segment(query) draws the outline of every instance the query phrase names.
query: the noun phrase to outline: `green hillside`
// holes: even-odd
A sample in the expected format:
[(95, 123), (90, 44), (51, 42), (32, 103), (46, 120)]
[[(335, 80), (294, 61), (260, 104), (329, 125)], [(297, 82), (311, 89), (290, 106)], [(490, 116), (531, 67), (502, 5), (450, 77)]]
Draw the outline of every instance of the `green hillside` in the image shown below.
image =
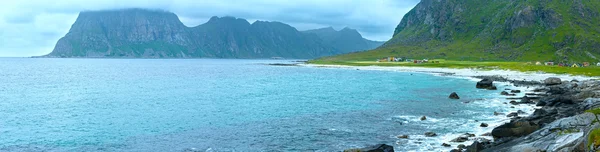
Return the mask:
[(323, 58), (319, 61), (373, 61), (380, 57), (391, 56), (417, 58), (444, 59), (462, 61), (544, 61), (567, 62), (600, 62), (600, 1), (594, 0), (491, 0), (484, 1), (478, 0), (422, 0), (419, 4), (404, 16), (400, 24), (396, 27), (393, 38), (377, 49), (368, 51)]

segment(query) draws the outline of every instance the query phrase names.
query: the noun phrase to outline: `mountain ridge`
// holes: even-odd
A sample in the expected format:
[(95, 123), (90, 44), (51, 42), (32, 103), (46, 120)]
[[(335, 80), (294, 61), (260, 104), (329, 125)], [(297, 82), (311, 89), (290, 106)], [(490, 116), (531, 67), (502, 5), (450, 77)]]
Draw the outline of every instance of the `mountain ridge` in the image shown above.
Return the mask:
[(42, 57), (80, 57), (103, 58), (270, 58), (274, 57), (293, 58), (302, 58), (306, 59), (346, 53), (346, 50), (341, 51), (324, 42), (315, 35), (302, 32), (285, 23), (273, 21), (256, 21), (250, 24), (246, 19), (227, 16), (221, 17), (213, 16), (205, 23), (191, 27), (185, 26), (174, 13), (161, 10), (152, 10), (133, 8), (129, 9), (94, 11), (85, 11), (81, 13), (67, 34), (58, 41), (53, 51)]

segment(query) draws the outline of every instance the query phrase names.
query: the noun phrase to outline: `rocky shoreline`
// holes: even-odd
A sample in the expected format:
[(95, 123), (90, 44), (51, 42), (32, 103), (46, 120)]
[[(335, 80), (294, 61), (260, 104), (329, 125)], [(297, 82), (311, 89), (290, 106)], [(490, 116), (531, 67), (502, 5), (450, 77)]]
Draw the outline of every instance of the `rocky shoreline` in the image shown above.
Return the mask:
[[(508, 104), (517, 105), (522, 104), (535, 105), (535, 110), (531, 115), (520, 117), (526, 113), (521, 111), (517, 111), (507, 114), (512, 119), (505, 124), (495, 127), (492, 131), (480, 136), (492, 136), (495, 141), (491, 141), (484, 138), (479, 138), (466, 134), (448, 142), (463, 141), (474, 141), (471, 145), (460, 145), (450, 151), (457, 152), (483, 152), (542, 151), (593, 151), (597, 150), (596, 146), (590, 144), (589, 137), (593, 129), (600, 128), (600, 124), (593, 121), (597, 119), (593, 113), (586, 113), (586, 110), (595, 109), (600, 107), (600, 81), (596, 80), (586, 80), (582, 81), (574, 80), (564, 81), (559, 78), (552, 77), (541, 81), (512, 80), (499, 76), (473, 76), (473, 78), (483, 79), (477, 83), (476, 87), (480, 89), (497, 90), (493, 82), (509, 82), (516, 86), (532, 88), (530, 92), (521, 97), (509, 97), (516, 96), (515, 93), (521, 93), (521, 90), (502, 90), (500, 94), (511, 98), (506, 99), (514, 99)], [(358, 149), (350, 149), (345, 151), (393, 151), (393, 147), (382, 145)], [(502, 114), (494, 112), (496, 116)]]

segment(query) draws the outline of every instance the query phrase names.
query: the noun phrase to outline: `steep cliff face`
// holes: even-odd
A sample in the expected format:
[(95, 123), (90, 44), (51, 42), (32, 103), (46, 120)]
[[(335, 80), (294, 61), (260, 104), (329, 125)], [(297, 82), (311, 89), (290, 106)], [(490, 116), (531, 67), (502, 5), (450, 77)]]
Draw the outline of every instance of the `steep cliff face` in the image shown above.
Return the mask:
[(393, 38), (378, 49), (367, 54), (404, 56), (418, 58), (441, 58), (459, 60), (472, 60), (479, 61), (483, 60), (540, 61), (551, 60), (559, 62), (582, 61), (598, 62), (600, 55), (600, 7), (600, 1), (578, 0), (567, 1), (557, 0), (491, 0), (487, 1), (473, 0), (423, 0), (405, 15), (395, 30)]
[(344, 53), (348, 53), (352, 52), (368, 50), (374, 49), (382, 45), (385, 42), (373, 41), (369, 40), (362, 37), (360, 33), (354, 29), (348, 28), (347, 27), (339, 31), (337, 31), (331, 27), (316, 29), (313, 30), (303, 31), (305, 33), (310, 33), (315, 34), (326, 43), (330, 45)]
[(132, 9), (119, 10), (82, 12), (67, 35), (60, 39), (51, 53), (46, 56), (51, 57), (113, 57), (136, 58), (196, 58), (200, 57), (213, 58), (269, 58), (273, 57), (296, 58), (311, 58), (344, 53), (348, 51), (341, 51), (312, 34), (305, 34), (284, 23), (259, 21), (251, 24), (244, 19), (229, 17), (212, 17), (207, 23), (194, 27), (187, 27), (181, 23), (176, 15), (172, 13), (158, 10)]
[(190, 38), (187, 27), (183, 25), (175, 14), (162, 11), (150, 11), (138, 9), (126, 9), (128, 10), (96, 12), (82, 12), (76, 21), (67, 35), (59, 40), (53, 52), (48, 55), (52, 56), (75, 57), (138, 57), (142, 56), (151, 57), (180, 57), (184, 56), (183, 52), (189, 52), (187, 47), (190, 43)]

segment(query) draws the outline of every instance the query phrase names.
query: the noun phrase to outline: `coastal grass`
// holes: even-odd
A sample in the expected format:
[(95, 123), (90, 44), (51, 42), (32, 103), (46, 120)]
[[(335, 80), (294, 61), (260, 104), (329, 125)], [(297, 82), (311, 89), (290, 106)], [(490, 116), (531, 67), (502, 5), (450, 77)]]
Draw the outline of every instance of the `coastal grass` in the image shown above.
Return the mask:
[(600, 76), (600, 67), (593, 65), (586, 67), (568, 67), (552, 66), (536, 65), (530, 62), (508, 62), (494, 61), (488, 62), (466, 61), (444, 60), (429, 60), (432, 61), (439, 61), (439, 63), (427, 63), (417, 64), (410, 62), (387, 62), (365, 61), (352, 61), (330, 60), (312, 60), (308, 62), (312, 64), (331, 65), (363, 66), (379, 66), (392, 67), (396, 66), (405, 67), (419, 67), (442, 68), (448, 68), (463, 69), (467, 68), (471, 69), (492, 70), (498, 69), (503, 70), (511, 70), (525, 72), (539, 72), (559, 74), (581, 75), (588, 76)]

